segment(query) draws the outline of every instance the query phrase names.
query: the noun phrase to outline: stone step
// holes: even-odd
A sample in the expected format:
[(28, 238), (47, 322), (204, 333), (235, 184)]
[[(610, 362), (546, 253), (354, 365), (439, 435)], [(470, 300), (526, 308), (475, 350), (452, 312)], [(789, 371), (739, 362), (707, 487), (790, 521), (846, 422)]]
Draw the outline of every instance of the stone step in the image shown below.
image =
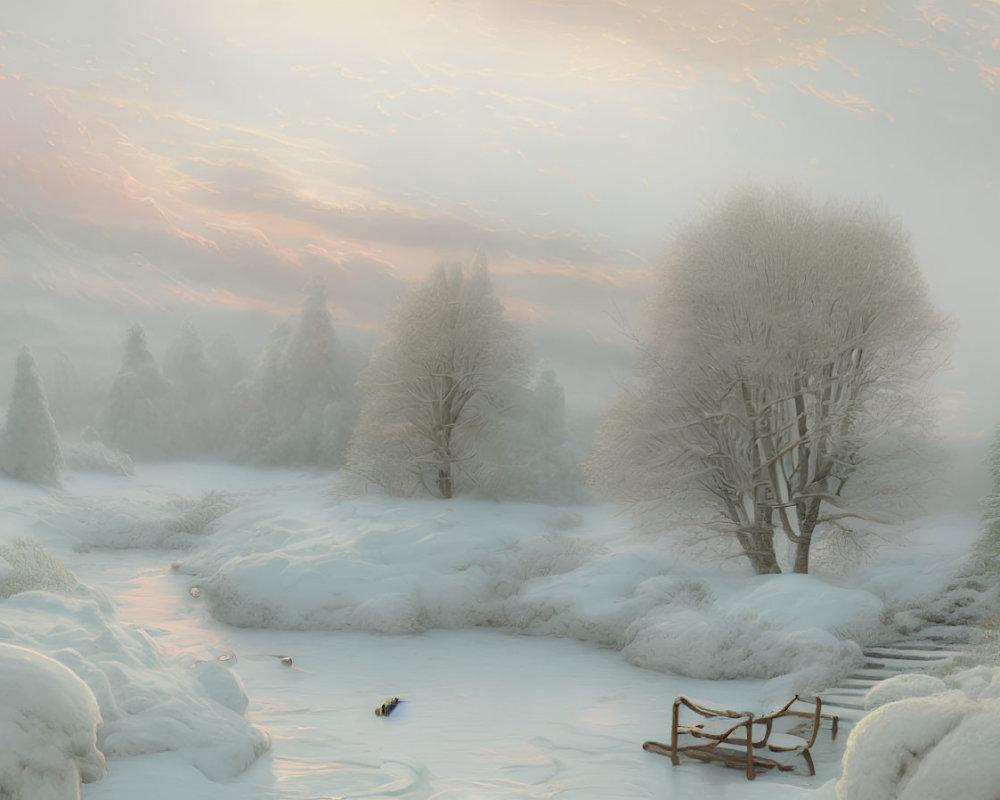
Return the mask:
[(873, 645), (862, 650), (866, 660), (862, 667), (845, 677), (836, 685), (820, 694), (825, 709), (855, 721), (865, 714), (864, 699), (870, 689), (888, 678), (905, 673), (924, 673), (935, 667), (946, 665), (963, 652), (950, 643), (928, 639), (913, 639)]

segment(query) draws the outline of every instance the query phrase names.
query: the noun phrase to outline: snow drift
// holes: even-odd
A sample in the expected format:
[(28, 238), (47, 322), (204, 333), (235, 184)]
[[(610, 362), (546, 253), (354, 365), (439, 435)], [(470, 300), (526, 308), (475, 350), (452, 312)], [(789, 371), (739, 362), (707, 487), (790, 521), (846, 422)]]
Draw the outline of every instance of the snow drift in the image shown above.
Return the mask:
[(0, 797), (22, 800), (73, 800), (79, 797), (79, 783), (100, 780), (106, 773), (105, 757), (97, 747), (97, 728), (102, 719), (94, 694), (78, 676), (60, 663), (33, 650), (0, 642), (0, 743)]
[[(103, 720), (96, 745), (109, 758), (176, 750), (211, 779), (222, 780), (238, 775), (268, 748), (268, 736), (243, 718), (248, 699), (238, 676), (220, 662), (203, 662), (191, 668), (163, 652), (146, 631), (118, 624), (105, 596), (82, 585), (38, 545), (27, 540), (18, 540), (0, 551), (0, 596), (7, 595), (1, 602), (0, 643), (27, 648), (44, 654), (75, 673), (95, 699)], [(0, 714), (10, 706), (11, 698), (4, 696)]]

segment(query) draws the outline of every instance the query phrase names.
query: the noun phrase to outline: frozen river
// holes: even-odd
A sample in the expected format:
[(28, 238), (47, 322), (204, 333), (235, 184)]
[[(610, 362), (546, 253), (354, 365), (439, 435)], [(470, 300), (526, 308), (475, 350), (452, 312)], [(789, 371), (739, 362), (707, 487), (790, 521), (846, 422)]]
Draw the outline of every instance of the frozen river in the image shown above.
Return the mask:
[[(738, 772), (689, 762), (676, 769), (665, 759), (642, 752), (642, 740), (667, 736), (671, 699), (680, 692), (737, 706), (758, 687), (753, 681), (705, 682), (661, 674), (627, 665), (617, 652), (569, 639), (524, 636), (494, 630), (430, 631), (419, 635), (381, 636), (357, 632), (251, 630), (226, 626), (212, 620), (200, 599), (190, 596), (190, 579), (170, 569), (170, 554), (162, 551), (94, 550), (76, 555), (70, 565), (84, 582), (103, 588), (115, 600), (119, 621), (138, 624), (195, 670), (202, 661), (228, 656), (251, 697), (247, 716), (270, 733), (272, 749), (237, 779), (214, 784), (173, 752), (111, 760), (107, 778), (82, 789), (86, 800), (273, 798), (421, 798), (439, 800), (477, 798), (732, 798), (832, 797), (843, 741), (817, 748), (818, 775), (765, 775), (749, 785)], [(382, 699), (396, 695), (404, 701), (388, 719), (372, 713)], [(277, 656), (291, 656), (294, 665), (285, 667)]]

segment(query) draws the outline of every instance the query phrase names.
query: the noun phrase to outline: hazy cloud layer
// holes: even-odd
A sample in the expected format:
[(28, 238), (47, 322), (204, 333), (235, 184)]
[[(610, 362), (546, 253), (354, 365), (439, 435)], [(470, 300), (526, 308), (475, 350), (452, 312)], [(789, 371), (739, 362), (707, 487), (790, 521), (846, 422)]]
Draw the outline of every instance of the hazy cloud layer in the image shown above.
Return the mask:
[(628, 344), (609, 321), (634, 313), (673, 234), (713, 195), (742, 179), (794, 182), (816, 192), (882, 199), (909, 231), (935, 297), (959, 322), (953, 371), (945, 379), (952, 428), (977, 431), (994, 422), (1000, 370), (988, 344), (1000, 338), (992, 302), (1000, 293), (995, 253), (1000, 251), (1000, 160), (994, 140), (1000, 125), (1000, 6), (993, 0), (902, 2), (771, 0), (582, 0), (578, 2), (408, 2), (335, 3), (216, 0), (153, 5), (113, 0), (92, 4), (44, 0), (5, 9), (0, 50), (0, 360), (21, 340), (72, 338), (93, 349), (115, 341), (134, 318), (165, 330), (185, 315), (264, 340), (273, 320), (293, 312), (309, 275), (325, 274), (337, 323), (375, 335), (402, 288), (436, 263), (487, 251), (510, 312), (530, 326), (541, 348), (578, 377), (618, 375)]

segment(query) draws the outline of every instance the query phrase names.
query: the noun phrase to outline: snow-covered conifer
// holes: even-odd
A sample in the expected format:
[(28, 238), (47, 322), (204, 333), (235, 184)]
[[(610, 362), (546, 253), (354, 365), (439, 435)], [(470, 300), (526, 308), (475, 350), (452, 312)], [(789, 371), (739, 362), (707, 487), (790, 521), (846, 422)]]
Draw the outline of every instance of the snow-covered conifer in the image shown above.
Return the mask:
[(98, 422), (98, 429), (105, 442), (134, 457), (155, 458), (176, 455), (178, 451), (178, 428), (172, 388), (162, 375), (154, 357), (149, 350), (144, 329), (135, 323), (128, 331), (121, 367), (112, 385), (107, 402)]
[(0, 438), (0, 468), (11, 477), (43, 484), (57, 484), (62, 457), (58, 436), (52, 416), (49, 410), (34, 359), (27, 347), (22, 347), (16, 360), (16, 373), (7, 414), (6, 425)]
[(163, 362), (163, 375), (173, 388), (181, 439), (178, 445), (186, 452), (191, 453), (213, 449), (213, 437), (217, 413), (217, 404), (210, 369), (200, 336), (190, 321), (185, 321), (168, 349)]
[(339, 364), (332, 319), (327, 307), (325, 284), (318, 279), (309, 282), (301, 311), (294, 327), (279, 326), (262, 356), (251, 382), (242, 386), (239, 391), (244, 414), (242, 452), (248, 459), (268, 464), (335, 466), (342, 462), (351, 413), (349, 381)]

